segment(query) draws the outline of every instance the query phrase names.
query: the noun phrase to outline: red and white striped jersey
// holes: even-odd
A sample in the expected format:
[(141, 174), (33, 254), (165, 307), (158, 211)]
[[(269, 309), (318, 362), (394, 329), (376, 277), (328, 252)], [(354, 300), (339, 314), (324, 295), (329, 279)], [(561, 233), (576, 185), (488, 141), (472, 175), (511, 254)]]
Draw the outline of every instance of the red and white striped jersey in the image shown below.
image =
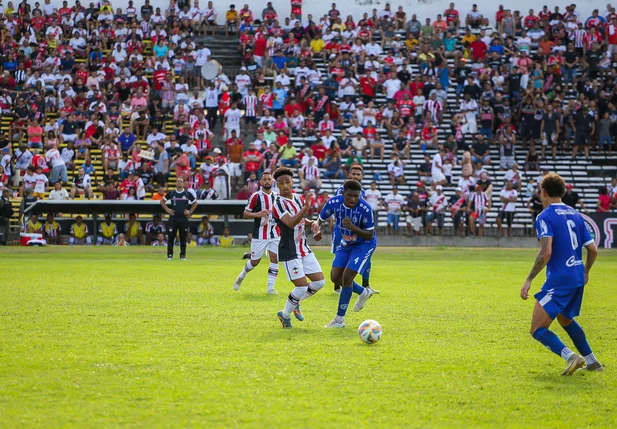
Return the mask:
[(479, 194), (473, 193), (469, 195), (469, 202), (470, 206), (477, 215), (481, 215), (485, 214), (485, 213), (488, 208), (489, 200), (487, 194), (483, 192)]
[(270, 239), (274, 239), (280, 237), (280, 230), (273, 216), (273, 207), (275, 199), (278, 194), (274, 192), (267, 194), (261, 190), (252, 194), (249, 199), (245, 211), (253, 213), (257, 213), (263, 210), (267, 211), (269, 213), (268, 217), (254, 219), (253, 235), (253, 239), (265, 240)]
[(256, 117), (257, 101), (257, 97), (254, 95), (248, 95), (243, 97), (243, 104), (245, 108), (245, 116), (248, 117)]
[(570, 38), (574, 43), (575, 48), (583, 48), (586, 36), (587, 36), (587, 31), (586, 31), (582, 29), (578, 29), (574, 31), (573, 31), (570, 37)]
[(313, 166), (307, 164), (302, 167), (302, 171), (304, 176), (304, 180), (309, 182), (318, 179), (320, 176), (319, 172), (319, 168), (315, 165), (311, 165)]
[(295, 216), (302, 208), (302, 203), (297, 195), (293, 195), (292, 200), (278, 195), (274, 203), (273, 216), (280, 228), (281, 236), (279, 247), (279, 261), (288, 261), (301, 258), (306, 256), (312, 252), (307, 243), (305, 229), (305, 221), (303, 218), (293, 229), (287, 226), (280, 220), (286, 215)]
[(423, 108), (426, 110), (424, 111), (428, 110), (433, 118), (437, 118), (440, 113), (442, 109), (442, 107), (441, 103), (437, 100), (430, 100), (430, 99), (425, 102)]

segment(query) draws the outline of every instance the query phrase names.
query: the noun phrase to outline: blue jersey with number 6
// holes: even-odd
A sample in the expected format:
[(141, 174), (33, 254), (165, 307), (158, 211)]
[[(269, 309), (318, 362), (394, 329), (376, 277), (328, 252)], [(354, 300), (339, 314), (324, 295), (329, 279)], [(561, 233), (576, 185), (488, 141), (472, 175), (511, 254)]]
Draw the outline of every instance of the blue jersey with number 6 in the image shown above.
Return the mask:
[(322, 209), (319, 217), (321, 221), (327, 220), (330, 216), (334, 216), (335, 222), (335, 228), (339, 229), (341, 237), (341, 246), (355, 245), (367, 243), (376, 244), (376, 240), (374, 232), (371, 240), (367, 240), (357, 235), (350, 230), (344, 227), (342, 223), (343, 219), (348, 218), (357, 227), (366, 230), (374, 230), (374, 224), (373, 213), (368, 203), (361, 198), (354, 208), (349, 208), (344, 205), (344, 198), (341, 194), (329, 199)]
[(551, 204), (537, 217), (536, 226), (538, 239), (545, 237), (552, 237), (552, 252), (546, 268), (546, 280), (542, 289), (568, 289), (584, 286), (584, 263), (582, 259), (582, 248), (594, 242), (581, 215), (572, 208), (564, 204)]

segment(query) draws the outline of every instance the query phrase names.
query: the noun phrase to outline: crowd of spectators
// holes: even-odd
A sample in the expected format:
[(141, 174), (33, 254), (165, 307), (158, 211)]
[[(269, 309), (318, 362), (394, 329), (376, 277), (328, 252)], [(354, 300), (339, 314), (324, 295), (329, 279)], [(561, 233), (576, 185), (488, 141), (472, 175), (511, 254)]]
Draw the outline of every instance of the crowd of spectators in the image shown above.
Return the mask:
[[(280, 18), (270, 3), (258, 14), (247, 7), (217, 9), (210, 1), (203, 10), (197, 3), (171, 0), (168, 9), (153, 8), (147, 0), (142, 5), (112, 6), (111, 2), (54, 6), (48, 0), (32, 5), (26, 1), (0, 6), (0, 113), (11, 119), (8, 132), (0, 134), (0, 187), (20, 195), (26, 204), (37, 198), (157, 199), (164, 195), (172, 170), (200, 199), (244, 199), (258, 188), (259, 172), (282, 165), (297, 169), (301, 187), (320, 189), (324, 180), (346, 178), (354, 164), (364, 165), (367, 159), (384, 160), (394, 190), (378, 202), (376, 210), (387, 210), (389, 230), (397, 234), (401, 214), (405, 214), (409, 230), (443, 233), (443, 218), (450, 210), (458, 233), (466, 223), (471, 233), (482, 233), (484, 211), (489, 211), (493, 185), (500, 196), (499, 221), (511, 226), (516, 201), (532, 201), (531, 177), (540, 175), (542, 161), (568, 152), (573, 160), (594, 146), (611, 155), (617, 130), (617, 16), (612, 6), (582, 18), (574, 5), (524, 13), (499, 7), (494, 17), (476, 7), (460, 14), (453, 2), (440, 16), (420, 19), (388, 4), (360, 17), (342, 16), (335, 3), (321, 18), (303, 14), (301, 1), (292, 1), (292, 15)], [(205, 34), (215, 34), (219, 25), (229, 37), (237, 37), (243, 65), (232, 79), (224, 69), (214, 81), (204, 81), (199, 70), (213, 55), (205, 43), (193, 41)], [(395, 186), (405, 184), (413, 147), (426, 153), (426, 163), (418, 165), (418, 189), (404, 199)], [(598, 202), (598, 211), (617, 208), (617, 193), (606, 188)], [(490, 177), (484, 165), (497, 162), (505, 177)], [(457, 197), (446, 203), (445, 186), (454, 186)], [(307, 145), (299, 151), (291, 140), (300, 136)], [(499, 148), (498, 159), (491, 159), (491, 148)], [(105, 174), (97, 174), (97, 164), (102, 164)], [(430, 203), (429, 210), (416, 207)]]

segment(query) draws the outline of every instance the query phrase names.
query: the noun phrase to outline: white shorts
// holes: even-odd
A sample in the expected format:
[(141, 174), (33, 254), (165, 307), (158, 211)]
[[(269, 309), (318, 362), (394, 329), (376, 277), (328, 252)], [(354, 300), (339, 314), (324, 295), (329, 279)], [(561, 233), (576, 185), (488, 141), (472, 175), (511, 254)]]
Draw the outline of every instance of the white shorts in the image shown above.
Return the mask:
[(273, 239), (253, 239), (251, 243), (251, 260), (260, 260), (266, 251), (271, 252), (278, 256), (278, 250), (280, 238)]
[(302, 258), (298, 258), (288, 261), (281, 262), (287, 274), (289, 280), (292, 281), (303, 278), (308, 275), (322, 272), (321, 266), (312, 252)]
[(232, 131), (236, 131), (236, 137), (240, 138), (240, 127), (227, 127), (226, 130), (226, 138), (228, 139), (232, 138)]
[(461, 126), (461, 131), (463, 134), (467, 134), (471, 133), (472, 134), (476, 134), (477, 132), (477, 122), (475, 120), (469, 121)]
[(413, 218), (413, 217), (408, 215), (407, 217), (406, 215), (406, 223), (411, 225), (414, 231), (417, 232), (421, 231), (422, 227), (422, 218), (420, 217)]
[(62, 137), (64, 141), (68, 141), (75, 142), (77, 135), (78, 134), (62, 134)]
[(241, 164), (239, 163), (234, 163), (230, 162), (228, 165), (229, 169), (229, 175), (232, 177), (241, 177), (242, 175)]
[(437, 183), (444, 181), (446, 178), (442, 171), (438, 170), (433, 170), (432, 173), (432, 182)]

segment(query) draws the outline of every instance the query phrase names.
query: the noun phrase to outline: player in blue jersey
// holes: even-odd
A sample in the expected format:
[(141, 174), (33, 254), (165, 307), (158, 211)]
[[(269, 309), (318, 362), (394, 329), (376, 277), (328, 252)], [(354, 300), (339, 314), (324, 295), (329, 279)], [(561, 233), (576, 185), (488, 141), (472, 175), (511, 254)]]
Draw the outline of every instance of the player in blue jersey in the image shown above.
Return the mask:
[[(331, 253), (335, 254), (338, 247), (341, 241), (341, 236), (339, 227), (335, 224), (332, 231), (332, 242)], [(349, 178), (355, 180), (361, 183), (363, 178), (363, 170), (362, 166), (358, 164), (354, 164), (351, 168)], [(366, 288), (370, 288), (369, 278), (370, 280), (371, 263), (369, 261), (362, 278), (362, 286)], [(341, 288), (340, 284), (335, 283), (334, 288), (335, 292), (340, 293)], [(342, 195), (343, 190), (343, 186), (339, 186), (336, 192), (336, 195)], [(361, 189), (360, 198), (365, 199), (365, 191)]]
[[(561, 375), (571, 375), (580, 367), (592, 371), (600, 371), (604, 368), (596, 359), (587, 341), (585, 333), (579, 324), (574, 320), (580, 313), (584, 288), (589, 279), (589, 273), (598, 254), (595, 243), (585, 225), (582, 216), (570, 207), (562, 203), (561, 199), (565, 192), (565, 182), (558, 174), (549, 174), (541, 181), (541, 197), (545, 208), (535, 221), (540, 248), (533, 266), (520, 292), (522, 300), (528, 299), (531, 283), (546, 265), (546, 280), (539, 292), (534, 295), (536, 300), (531, 323), (531, 335), (550, 350), (565, 360), (568, 364)], [(548, 329), (555, 318), (570, 337), (582, 357), (573, 352), (561, 341), (557, 335)], [(587, 249), (586, 261), (583, 262), (582, 253), (583, 247)]]
[(370, 263), (370, 259), (377, 245), (374, 227), (373, 213), (371, 207), (361, 196), (362, 187), (357, 180), (347, 180), (344, 184), (343, 193), (332, 198), (324, 205), (318, 219), (313, 225), (313, 233), (317, 236), (320, 231), (320, 224), (333, 216), (341, 234), (341, 241), (336, 251), (331, 273), (332, 282), (342, 285), (338, 308), (337, 315), (326, 327), (331, 328), (345, 328), (344, 318), (353, 292), (357, 293), (359, 297), (354, 307), (354, 311), (360, 311), (368, 299), (377, 292), (369, 288), (365, 288), (354, 282), (356, 276), (365, 272)]

